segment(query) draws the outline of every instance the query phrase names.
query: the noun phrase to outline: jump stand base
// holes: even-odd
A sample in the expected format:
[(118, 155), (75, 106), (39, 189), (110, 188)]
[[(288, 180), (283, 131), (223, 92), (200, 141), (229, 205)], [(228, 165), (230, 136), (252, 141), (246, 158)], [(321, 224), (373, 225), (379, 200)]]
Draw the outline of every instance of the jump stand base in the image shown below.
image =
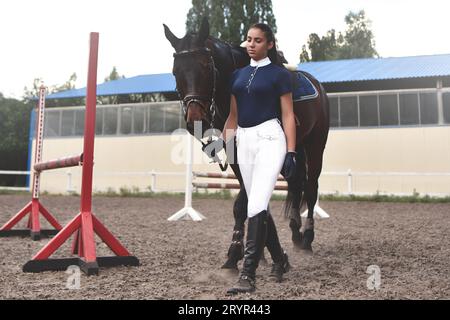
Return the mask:
[(78, 266), (87, 276), (98, 275), (100, 267), (132, 266), (139, 266), (140, 264), (138, 259), (133, 256), (127, 256), (123, 257), (119, 256), (113, 256), (111, 257), (98, 257), (95, 262), (86, 263), (83, 259), (77, 258), (52, 259), (40, 260), (29, 260), (23, 267), (23, 272), (30, 273), (37, 273), (47, 271), (64, 271), (71, 266)]
[(60, 230), (40, 230), (40, 232), (33, 232), (29, 229), (15, 229), (13, 230), (8, 230), (0, 231), (0, 237), (32, 237), (30, 238), (34, 241), (38, 241), (42, 239), (40, 238), (49, 238), (52, 236), (56, 235)]

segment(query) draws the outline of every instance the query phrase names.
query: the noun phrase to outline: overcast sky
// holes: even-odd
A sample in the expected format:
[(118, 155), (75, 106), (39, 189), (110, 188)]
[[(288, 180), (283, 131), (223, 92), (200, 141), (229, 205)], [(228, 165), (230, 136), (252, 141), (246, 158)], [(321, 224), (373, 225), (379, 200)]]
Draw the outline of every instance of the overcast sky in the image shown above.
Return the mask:
[[(89, 31), (100, 31), (100, 49), (98, 79), (100, 84), (111, 70), (113, 66), (117, 66), (119, 73), (129, 77), (143, 74), (171, 72), (173, 50), (164, 36), (162, 23), (166, 23), (178, 37), (184, 36), (186, 15), (191, 5), (192, 0), (165, 0), (161, 1), (145, 0), (80, 0), (76, 1), (58, 0), (11, 0), (0, 2), (0, 37), (1, 41), (0, 60), (0, 90), (5, 96), (21, 98), (24, 86), (31, 86), (34, 78), (43, 78), (46, 85), (63, 84), (74, 71), (78, 76), (77, 87), (85, 87), (86, 78)], [(341, 31), (345, 30), (344, 16), (349, 12), (364, 9), (372, 22), (372, 29), (375, 35), (376, 47), (381, 57), (424, 55), (450, 53), (449, 25), (450, 1), (446, 0), (301, 0), (272, 0), (278, 27), (278, 44), (290, 63), (298, 63), (298, 58), (302, 45), (306, 43), (309, 34), (314, 32), (322, 35), (331, 28)]]

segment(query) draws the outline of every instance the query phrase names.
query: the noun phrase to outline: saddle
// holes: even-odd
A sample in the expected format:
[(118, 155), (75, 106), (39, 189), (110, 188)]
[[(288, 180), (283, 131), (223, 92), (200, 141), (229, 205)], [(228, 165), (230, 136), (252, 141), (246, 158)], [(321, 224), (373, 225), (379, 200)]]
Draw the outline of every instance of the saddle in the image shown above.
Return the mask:
[(311, 100), (316, 98), (320, 95), (317, 89), (309, 79), (300, 71), (292, 71), (291, 73), (293, 89), (293, 100), (294, 102)]

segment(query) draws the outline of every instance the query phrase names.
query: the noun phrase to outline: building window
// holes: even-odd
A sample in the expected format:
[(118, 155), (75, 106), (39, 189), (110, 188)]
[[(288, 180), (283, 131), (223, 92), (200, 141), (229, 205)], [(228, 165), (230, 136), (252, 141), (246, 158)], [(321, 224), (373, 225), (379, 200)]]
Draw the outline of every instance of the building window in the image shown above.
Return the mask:
[(85, 110), (83, 109), (79, 110), (75, 110), (75, 130), (74, 134), (77, 136), (83, 136), (84, 134), (85, 115)]
[(62, 111), (61, 130), (61, 136), (72, 136), (74, 135), (75, 115), (75, 111), (73, 110), (64, 110)]
[(146, 111), (147, 107), (146, 106), (144, 107), (140, 106), (134, 108), (134, 112), (133, 119), (134, 123), (133, 132), (135, 134), (142, 134), (146, 132), (145, 119), (146, 121)]
[(400, 106), (400, 125), (416, 125), (420, 124), (419, 119), (419, 107), (418, 98), (417, 94), (399, 94)]
[(149, 125), (149, 133), (160, 133), (164, 132), (164, 105), (160, 105), (156, 104), (157, 105), (151, 105), (148, 110), (149, 110), (149, 119), (148, 117)]
[(437, 94), (435, 93), (420, 93), (420, 106), (421, 124), (427, 125), (428, 124), (437, 124), (438, 122), (438, 113), (437, 98)]
[[(182, 109), (179, 102), (166, 102), (162, 103), (156, 103), (117, 105), (98, 106), (96, 110), (96, 136), (134, 135), (155, 134), (170, 134), (180, 128), (186, 128), (186, 123), (183, 118)], [(84, 135), (85, 113), (85, 107), (75, 107), (73, 108), (54, 108), (46, 110), (45, 119), (45, 137), (61, 137), (74, 136), (81, 137)]]
[(104, 117), (103, 130), (102, 134), (105, 135), (116, 135), (117, 133), (118, 112), (117, 107), (109, 107), (104, 109)]
[(55, 137), (60, 136), (60, 110), (47, 110), (45, 116), (45, 121), (44, 136), (47, 137)]
[(359, 100), (360, 106), (360, 126), (364, 127), (379, 126), (378, 109), (378, 100), (377, 96), (360, 96)]
[(358, 104), (357, 97), (342, 97), (340, 100), (340, 126), (343, 127), (358, 127)]
[(333, 127), (339, 127), (339, 97), (329, 98), (330, 108), (330, 126)]
[(450, 124), (450, 92), (445, 92), (447, 93), (443, 93), (443, 107), (444, 121), (446, 124)]
[(96, 111), (96, 135), (102, 135), (103, 133), (104, 114), (104, 109), (102, 108), (97, 108)]
[(132, 107), (128, 106), (125, 106), (120, 108), (120, 133), (126, 135), (131, 133), (132, 131), (132, 126), (133, 112)]
[(379, 98), (380, 121), (380, 126), (390, 126), (399, 125), (398, 105), (397, 100), (397, 95), (380, 95)]
[(164, 128), (166, 133), (171, 133), (176, 130), (180, 128), (180, 119), (181, 113), (180, 106), (178, 105), (167, 105), (165, 108), (165, 128)]

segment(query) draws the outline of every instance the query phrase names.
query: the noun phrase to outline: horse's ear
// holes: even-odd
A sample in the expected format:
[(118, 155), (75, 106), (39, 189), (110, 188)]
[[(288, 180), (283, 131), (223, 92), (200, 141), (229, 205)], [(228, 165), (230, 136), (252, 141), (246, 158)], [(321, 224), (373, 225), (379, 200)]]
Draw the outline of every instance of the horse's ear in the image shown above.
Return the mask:
[(210, 28), (208, 20), (206, 17), (204, 17), (201, 24), (200, 29), (198, 33), (198, 43), (201, 45), (203, 45), (210, 34)]
[(181, 39), (177, 38), (165, 24), (163, 24), (165, 33), (165, 35), (167, 39), (171, 44), (174, 49), (176, 49), (178, 44), (180, 40)]

